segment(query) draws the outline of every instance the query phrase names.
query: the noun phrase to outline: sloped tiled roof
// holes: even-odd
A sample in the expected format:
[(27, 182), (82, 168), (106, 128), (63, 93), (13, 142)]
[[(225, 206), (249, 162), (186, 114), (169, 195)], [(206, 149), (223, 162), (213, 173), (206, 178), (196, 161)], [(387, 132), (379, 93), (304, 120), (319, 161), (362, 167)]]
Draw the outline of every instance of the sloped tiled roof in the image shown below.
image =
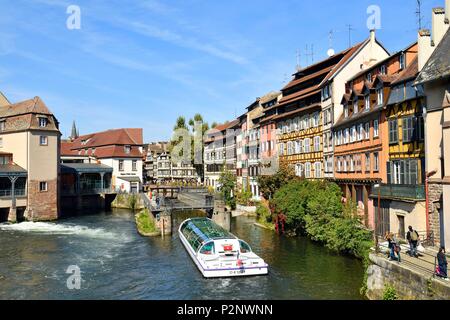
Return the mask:
[(333, 66), (329, 66), (329, 67), (321, 69), (309, 75), (290, 81), (286, 86), (281, 89), (284, 90), (285, 90), (312, 79), (321, 75), (328, 74), (333, 68)]
[(390, 83), (393, 85), (416, 77), (418, 72), (418, 57), (416, 56), (414, 60), (408, 65), (406, 69), (405, 69), (401, 72), (399, 74), (395, 80)]
[(419, 74), (416, 80), (416, 84), (419, 84), (440, 79), (446, 78), (450, 76), (450, 28), (449, 28), (439, 44)]
[[(66, 156), (92, 156), (98, 158), (126, 157), (130, 158), (143, 157), (139, 147), (143, 145), (142, 128), (124, 128), (122, 129), (116, 129), (84, 135), (79, 137), (72, 142), (61, 142), (61, 155)], [(131, 148), (130, 152), (126, 154), (124, 146), (130, 146)]]
[(389, 61), (398, 56), (402, 53), (408, 51), (417, 44), (417, 41), (416, 41), (405, 48), (401, 50), (396, 52), (382, 60), (381, 60), (369, 67), (363, 70), (362, 70), (353, 76), (347, 81), (350, 81), (355, 80), (363, 75), (368, 73), (374, 70)]
[(330, 73), (326, 76), (322, 82), (323, 83), (324, 83), (328, 80), (333, 77), (336, 72), (351, 58), (355, 52), (356, 52), (366, 44), (369, 40), (366, 40), (366, 41), (359, 43), (352, 47), (348, 49), (347, 50), (344, 56), (333, 68)]
[(83, 135), (79, 137), (73, 141), (72, 148), (89, 148), (110, 145), (143, 145), (143, 128), (123, 128), (121, 129), (113, 129), (101, 132)]
[(36, 96), (32, 99), (30, 99), (20, 102), (0, 107), (0, 117), (7, 117), (20, 115), (32, 113), (47, 115), (52, 115), (48, 108), (42, 100), (41, 98)]
[(278, 97), (281, 93), (282, 92), (277, 91), (273, 91), (268, 93), (262, 97), (261, 96), (260, 103), (260, 104), (264, 104), (273, 100)]
[[(40, 97), (33, 97), (35, 98), (22, 101), (17, 103), (0, 106), (0, 119), (5, 120), (5, 127), (4, 132), (20, 131), (33, 129), (47, 131), (59, 132), (58, 123), (56, 119), (45, 104)], [(44, 117), (48, 119), (46, 127), (40, 127), (39, 117)]]
[(72, 142), (68, 141), (61, 141), (60, 146), (60, 152), (61, 156), (79, 156), (78, 151), (74, 149), (75, 150), (70, 149), (72, 148)]

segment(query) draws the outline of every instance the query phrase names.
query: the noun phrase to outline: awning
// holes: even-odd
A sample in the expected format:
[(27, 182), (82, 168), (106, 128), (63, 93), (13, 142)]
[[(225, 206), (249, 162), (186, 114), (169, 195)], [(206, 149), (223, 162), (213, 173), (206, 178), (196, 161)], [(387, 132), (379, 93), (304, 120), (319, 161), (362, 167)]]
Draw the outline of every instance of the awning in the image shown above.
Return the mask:
[(125, 181), (132, 182), (139, 182), (141, 181), (139, 177), (137, 176), (118, 176), (117, 178)]
[(111, 173), (113, 172), (113, 168), (103, 164), (93, 163), (65, 163), (60, 165), (61, 171), (61, 173)]
[(3, 177), (9, 177), (13, 176), (26, 177), (27, 175), (27, 171), (21, 167), (17, 165), (13, 164), (4, 164), (0, 165), (0, 176)]

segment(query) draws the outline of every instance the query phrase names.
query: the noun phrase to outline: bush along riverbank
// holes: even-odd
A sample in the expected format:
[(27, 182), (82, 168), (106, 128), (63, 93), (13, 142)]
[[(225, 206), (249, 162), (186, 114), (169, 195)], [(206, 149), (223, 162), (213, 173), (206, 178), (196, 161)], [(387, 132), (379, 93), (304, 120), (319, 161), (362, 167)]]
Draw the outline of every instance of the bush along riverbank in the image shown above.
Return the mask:
[(275, 226), (273, 221), (272, 214), (267, 204), (263, 202), (258, 203), (258, 204), (256, 208), (256, 216), (257, 220), (256, 224), (264, 228), (271, 230), (275, 230)]
[[(365, 227), (356, 213), (356, 205), (350, 202), (344, 204), (342, 192), (338, 185), (332, 182), (307, 180), (296, 177), (292, 169), (288, 167), (281, 167), (279, 171), (271, 177), (264, 177), (259, 182), (264, 196), (270, 199), (270, 218), (267, 212), (267, 208), (258, 208), (258, 216), (261, 222), (272, 223), (274, 215), (283, 214), (285, 218), (285, 231), (287, 235), (302, 235), (321, 243), (326, 247), (332, 250), (351, 255), (362, 260), (365, 270), (369, 267), (369, 252), (372, 245), (372, 232)], [(367, 278), (366, 270), (361, 290), (361, 294), (365, 295)]]
[(135, 219), (137, 228), (139, 234), (143, 236), (158, 236), (161, 234), (160, 230), (156, 227), (156, 223), (155, 220), (151, 214), (150, 214), (148, 209), (144, 209), (135, 215)]
[(294, 235), (305, 235), (316, 241), (320, 242), (330, 249), (350, 254), (359, 258), (363, 258), (367, 256), (372, 243), (372, 235), (371, 231), (365, 228), (356, 214), (356, 208), (352, 203), (342, 204), (342, 193), (337, 184), (324, 181), (294, 180), (281, 187), (275, 194), (271, 203), (275, 211), (283, 213), (286, 217), (286, 231)]

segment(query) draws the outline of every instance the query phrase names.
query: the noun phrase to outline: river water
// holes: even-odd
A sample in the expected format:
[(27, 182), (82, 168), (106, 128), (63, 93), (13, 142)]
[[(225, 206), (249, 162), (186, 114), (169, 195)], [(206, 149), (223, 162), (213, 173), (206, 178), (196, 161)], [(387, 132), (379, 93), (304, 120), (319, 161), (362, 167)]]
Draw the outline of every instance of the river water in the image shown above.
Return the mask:
[[(249, 243), (254, 251), (269, 263), (270, 269), (268, 276), (213, 279), (204, 279), (183, 247), (176, 232), (167, 238), (144, 238), (137, 234), (133, 216), (128, 210), (115, 210), (110, 213), (80, 216), (63, 220), (56, 223), (25, 223), (10, 225), (0, 225), (0, 299), (362, 299), (358, 291), (363, 278), (363, 268), (358, 260), (336, 254), (304, 238), (281, 238), (272, 232), (255, 226), (253, 218), (241, 216), (232, 219), (232, 232)], [(81, 272), (81, 289), (68, 289), (66, 282), (70, 274), (66, 273), (69, 266), (78, 266)], [(175, 223), (183, 221), (180, 216)]]

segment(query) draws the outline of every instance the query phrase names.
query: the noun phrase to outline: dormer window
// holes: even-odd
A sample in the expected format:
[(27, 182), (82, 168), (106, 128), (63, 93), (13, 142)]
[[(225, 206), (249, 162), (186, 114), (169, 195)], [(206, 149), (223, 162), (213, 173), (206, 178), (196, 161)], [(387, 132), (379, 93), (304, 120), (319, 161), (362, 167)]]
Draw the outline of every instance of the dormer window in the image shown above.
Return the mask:
[(385, 75), (386, 75), (387, 71), (386, 73), (386, 65), (382, 65), (380, 68), (380, 74)]
[(405, 53), (401, 53), (399, 57), (399, 65), (400, 69), (404, 69), (405, 67)]
[(124, 151), (126, 154), (130, 154), (131, 150), (131, 146), (128, 145), (124, 147)]
[(377, 88), (376, 93), (377, 91), (377, 104), (380, 105), (378, 106), (383, 105), (384, 97), (383, 91), (383, 87), (379, 86), (381, 87)]
[(365, 97), (365, 109), (368, 110), (370, 109), (370, 94), (367, 94)]
[(48, 122), (47, 118), (41, 117), (39, 117), (39, 127), (44, 128), (46, 127)]
[(358, 109), (358, 100), (356, 99), (353, 103), (353, 113), (356, 114), (357, 114), (359, 110)]
[(366, 77), (367, 81), (371, 82), (372, 80), (372, 73), (369, 72)]
[(330, 87), (331, 86), (327, 85), (322, 89), (322, 100), (327, 100), (330, 96)]
[(344, 117), (347, 118), (349, 114), (348, 107), (348, 105), (345, 105), (344, 108)]

